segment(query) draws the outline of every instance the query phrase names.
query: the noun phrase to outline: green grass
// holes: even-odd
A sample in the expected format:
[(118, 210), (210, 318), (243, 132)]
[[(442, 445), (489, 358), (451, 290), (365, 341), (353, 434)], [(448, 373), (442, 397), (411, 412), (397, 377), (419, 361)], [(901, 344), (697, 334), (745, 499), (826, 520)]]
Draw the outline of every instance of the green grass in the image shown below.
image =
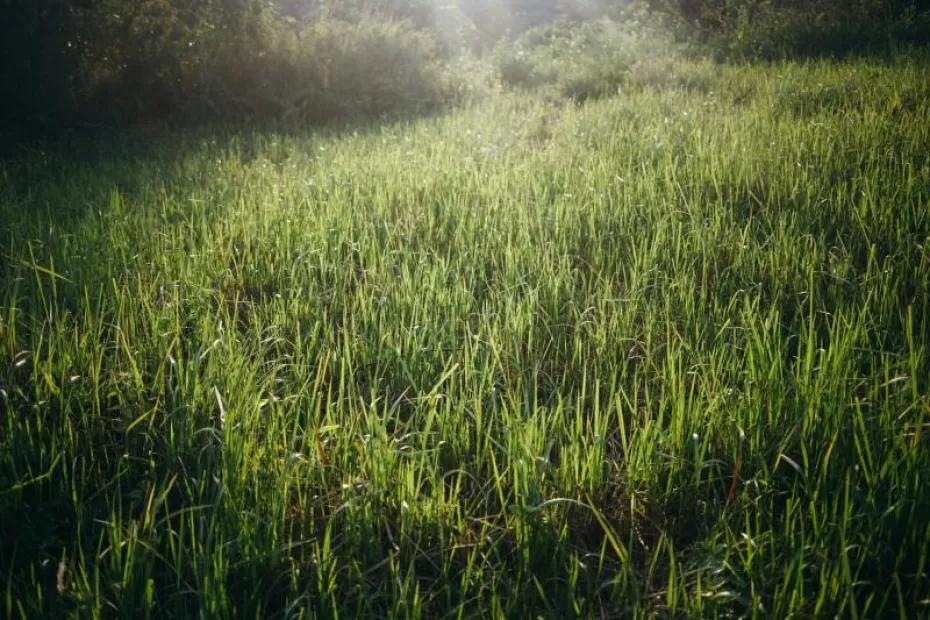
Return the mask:
[(687, 63), (632, 82), (619, 96), (579, 106), (506, 93), (440, 117), (344, 132), (234, 134), (100, 141), (8, 161), (0, 174), (0, 617), (573, 617), (912, 617), (930, 613), (930, 87), (925, 56), (894, 60), (732, 67)]

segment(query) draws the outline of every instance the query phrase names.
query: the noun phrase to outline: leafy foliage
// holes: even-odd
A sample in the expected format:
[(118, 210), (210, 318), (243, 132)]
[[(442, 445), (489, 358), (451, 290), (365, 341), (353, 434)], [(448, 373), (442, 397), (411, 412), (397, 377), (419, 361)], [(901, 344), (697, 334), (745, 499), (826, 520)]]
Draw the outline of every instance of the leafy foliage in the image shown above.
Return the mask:
[(513, 42), (504, 42), (497, 46), (494, 56), (495, 67), (502, 83), (508, 87), (522, 89), (539, 89), (559, 97), (580, 101), (616, 94), (625, 84), (642, 83), (644, 75), (658, 63), (664, 63), (672, 59), (673, 64), (680, 65), (672, 53), (672, 42), (665, 32), (651, 25), (643, 12), (626, 11), (622, 21), (605, 19), (575, 23), (562, 23), (529, 30)]
[(434, 24), (434, 3), (429, 0), (322, 0), (321, 13), (331, 19), (346, 21), (355, 21), (367, 19), (375, 19), (401, 21), (408, 20), (420, 29), (430, 29)]
[(428, 108), (440, 102), (445, 94), (436, 48), (424, 26), (426, 17), (422, 4), (398, 1), (390, 5), (357, 2), (324, 5), (313, 20), (296, 20), (282, 7), (255, 0), (215, 0), (193, 3), (183, 0), (154, 0), (146, 2), (60, 0), (48, 4), (8, 0), (11, 19), (2, 26), (11, 35), (2, 39), (4, 64), (1, 78), (3, 125), (52, 126), (78, 123), (131, 124), (158, 122), (179, 123), (277, 119), (298, 116), (317, 120), (359, 114), (400, 113)]
[(684, 30), (711, 44), (719, 54), (730, 57), (751, 58), (770, 58), (795, 56), (838, 55), (886, 50), (895, 46), (930, 43), (930, 7), (919, 0), (826, 0), (815, 2), (800, 0), (645, 0), (649, 6), (675, 18)]

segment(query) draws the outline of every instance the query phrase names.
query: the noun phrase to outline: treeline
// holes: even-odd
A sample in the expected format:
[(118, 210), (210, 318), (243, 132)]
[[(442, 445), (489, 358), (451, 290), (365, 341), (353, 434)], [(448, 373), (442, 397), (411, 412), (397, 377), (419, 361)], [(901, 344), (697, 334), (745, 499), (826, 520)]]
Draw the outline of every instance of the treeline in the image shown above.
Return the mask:
[(181, 124), (288, 117), (312, 122), (350, 115), (375, 115), (433, 107), (449, 97), (441, 59), (430, 30), (431, 8), (419, 0), (199, 0), (0, 0), (0, 118), (4, 127), (30, 130), (68, 126), (119, 125), (159, 122)]
[(679, 31), (721, 57), (757, 59), (808, 56), (835, 56), (868, 53), (882, 53), (894, 48), (930, 44), (930, 1), (922, 0), (644, 0), (652, 10), (671, 18), (671, 24)]
[[(298, 122), (320, 122), (342, 117), (414, 113), (442, 106), (465, 93), (476, 76), (448, 61), (462, 48), (481, 54), (512, 44), (514, 37), (528, 30), (529, 49), (553, 37), (533, 35), (533, 27), (613, 16), (612, 26), (554, 39), (569, 42), (572, 53), (588, 49), (595, 57), (573, 61), (565, 79), (552, 77), (566, 50), (553, 46), (552, 59), (529, 65), (522, 50), (519, 62), (504, 62), (503, 81), (530, 83), (562, 80), (566, 93), (612, 92), (624, 69), (609, 63), (632, 62), (631, 37), (616, 35), (616, 28), (665, 27), (723, 57), (758, 58), (885, 49), (900, 44), (926, 44), (930, 38), (930, 15), (926, 0), (563, 0), (83, 0), (0, 0), (0, 139), (8, 140), (12, 133), (54, 132), (62, 128), (157, 124), (184, 125), (279, 119)], [(639, 17), (630, 21), (631, 8)]]

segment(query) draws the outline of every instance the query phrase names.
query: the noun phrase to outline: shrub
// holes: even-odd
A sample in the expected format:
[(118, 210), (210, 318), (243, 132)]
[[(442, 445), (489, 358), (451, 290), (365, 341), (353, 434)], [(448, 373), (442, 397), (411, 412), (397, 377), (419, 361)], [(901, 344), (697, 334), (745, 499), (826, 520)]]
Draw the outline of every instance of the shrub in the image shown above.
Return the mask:
[[(33, 123), (37, 125), (88, 123), (99, 125), (179, 124), (279, 120), (323, 121), (339, 117), (392, 115), (425, 111), (445, 102), (456, 90), (440, 58), (431, 32), (410, 19), (394, 20), (392, 14), (424, 17), (415, 11), (422, 4), (414, 0), (397, 0), (392, 4), (355, 1), (351, 21), (331, 18), (328, 10), (314, 21), (298, 19), (272, 9), (265, 1), (191, 3), (185, 0), (153, 0), (146, 2), (61, 0), (42, 10), (23, 0), (13, 0), (14, 20), (1, 28), (17, 36), (0, 39), (0, 51), (8, 52), (0, 63), (0, 123), (9, 126)], [(23, 67), (10, 60), (15, 47), (22, 46)], [(383, 12), (366, 16), (367, 6), (381, 7)], [(344, 12), (349, 4), (331, 3)]]
[(666, 36), (638, 19), (631, 13), (623, 23), (607, 19), (603, 19), (575, 24), (563, 24), (532, 29), (514, 42), (499, 45), (494, 55), (497, 72), (502, 84), (507, 87), (522, 89), (547, 89), (559, 96), (579, 101), (613, 94), (629, 80), (631, 74), (646, 58), (667, 58), (669, 41)]
[(930, 44), (930, 11), (922, 0), (821, 0), (817, 2), (806, 0), (707, 0), (700, 2), (693, 0), (644, 0), (652, 8), (676, 21), (681, 31), (708, 44), (718, 55), (731, 58), (781, 58), (795, 56), (833, 56), (886, 50), (901, 45)]
[(309, 118), (326, 118), (336, 116), (376, 116), (425, 111), (436, 107), (446, 99), (445, 73), (438, 59), (433, 39), (426, 33), (413, 27), (409, 22), (389, 22), (366, 19), (357, 23), (326, 21), (314, 24), (302, 36), (293, 61), (296, 90), (285, 85), (289, 113)]
[(299, 29), (272, 29), (264, 33), (265, 40), (250, 51), (231, 46), (218, 49), (203, 65), (195, 90), (197, 117), (219, 115), (234, 118), (318, 122), (341, 118), (419, 113), (435, 108), (452, 97), (447, 84), (447, 70), (438, 59), (432, 37), (409, 22), (378, 21), (366, 18), (355, 22), (325, 19)]

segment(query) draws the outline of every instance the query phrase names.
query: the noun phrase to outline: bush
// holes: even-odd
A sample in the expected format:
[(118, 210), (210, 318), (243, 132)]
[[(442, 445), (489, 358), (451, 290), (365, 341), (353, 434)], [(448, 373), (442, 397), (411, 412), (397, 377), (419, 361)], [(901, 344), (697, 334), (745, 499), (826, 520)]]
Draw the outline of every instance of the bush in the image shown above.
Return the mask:
[(357, 23), (330, 21), (317, 23), (303, 33), (293, 61), (295, 88), (283, 85), (284, 95), (288, 102), (287, 114), (319, 119), (341, 116), (377, 116), (426, 111), (435, 108), (448, 98), (444, 70), (438, 59), (434, 41), (428, 34), (415, 28), (408, 22), (386, 22), (365, 19)]
[(925, 45), (930, 43), (930, 10), (922, 0), (823, 0), (816, 2), (805, 0), (707, 0), (699, 3), (694, 0), (647, 0), (647, 4), (675, 20), (683, 32), (708, 44), (718, 55), (730, 58), (782, 58), (796, 56), (830, 56), (878, 52), (902, 45)]
[[(406, 10), (417, 16), (418, 1), (398, 0), (391, 5), (359, 1), (353, 4), (352, 21), (332, 18), (327, 10), (314, 21), (300, 20), (272, 9), (266, 1), (192, 3), (186, 0), (152, 0), (148, 2), (58, 0), (41, 9), (26, 0), (6, 0), (12, 3), (14, 20), (1, 28), (12, 36), (0, 39), (0, 51), (6, 52), (0, 67), (0, 126), (29, 125), (52, 127), (78, 124), (113, 125), (218, 123), (275, 120), (323, 121), (338, 118), (422, 112), (446, 102), (455, 91), (447, 69), (440, 60), (432, 34), (410, 19), (394, 20), (385, 14), (366, 16), (365, 5), (387, 7), (400, 16)], [(25, 63), (11, 61), (17, 49)], [(333, 3), (345, 13), (349, 4)]]
[(364, 19), (355, 23), (327, 19), (298, 30), (266, 32), (268, 39), (257, 51), (245, 54), (233, 47), (220, 50), (205, 62), (200, 83), (195, 85), (197, 116), (223, 115), (235, 119), (265, 119), (316, 122), (349, 117), (393, 115), (422, 112), (436, 107), (451, 98), (446, 83), (446, 70), (438, 60), (432, 38), (407, 22), (387, 22)]
[(607, 19), (571, 24), (547, 26), (530, 30), (514, 42), (499, 45), (494, 55), (496, 69), (502, 84), (507, 87), (521, 89), (545, 89), (558, 96), (580, 101), (615, 94), (646, 59), (667, 58), (669, 53), (669, 42), (666, 36), (639, 19), (631, 12), (623, 23)]

